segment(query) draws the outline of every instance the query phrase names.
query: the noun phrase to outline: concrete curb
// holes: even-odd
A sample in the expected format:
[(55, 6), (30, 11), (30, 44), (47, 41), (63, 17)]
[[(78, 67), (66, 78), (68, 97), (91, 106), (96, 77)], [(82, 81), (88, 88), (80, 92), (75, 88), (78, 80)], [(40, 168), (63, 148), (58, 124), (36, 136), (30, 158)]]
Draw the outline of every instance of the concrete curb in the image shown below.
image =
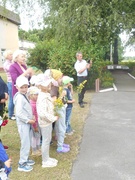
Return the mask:
[(113, 91), (117, 91), (117, 88), (115, 84), (113, 82), (113, 88), (109, 88), (101, 90), (98, 91), (100, 92), (104, 92)]

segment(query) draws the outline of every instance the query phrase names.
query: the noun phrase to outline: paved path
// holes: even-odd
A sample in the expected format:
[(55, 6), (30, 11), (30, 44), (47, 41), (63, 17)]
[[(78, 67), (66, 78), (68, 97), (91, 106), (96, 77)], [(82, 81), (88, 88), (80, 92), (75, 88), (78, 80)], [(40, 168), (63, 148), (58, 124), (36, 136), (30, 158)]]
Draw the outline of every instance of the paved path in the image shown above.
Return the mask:
[(77, 157), (76, 161), (74, 162), (71, 177), (72, 180), (135, 180), (135, 80), (130, 77), (127, 73), (120, 71), (114, 71), (113, 75), (116, 80), (115, 84), (118, 90), (117, 92), (113, 91), (101, 93), (94, 93), (92, 99), (89, 115), (85, 125), (84, 130), (82, 141), (80, 147), (80, 152)]

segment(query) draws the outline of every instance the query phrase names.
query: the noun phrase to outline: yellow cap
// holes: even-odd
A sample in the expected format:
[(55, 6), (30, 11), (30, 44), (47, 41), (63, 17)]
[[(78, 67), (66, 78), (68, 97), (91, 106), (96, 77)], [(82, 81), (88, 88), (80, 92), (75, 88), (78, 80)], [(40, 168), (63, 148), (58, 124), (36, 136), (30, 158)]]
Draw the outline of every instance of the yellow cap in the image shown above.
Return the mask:
[(56, 81), (61, 78), (62, 78), (63, 73), (60, 71), (55, 69), (51, 69), (52, 75), (52, 76)]

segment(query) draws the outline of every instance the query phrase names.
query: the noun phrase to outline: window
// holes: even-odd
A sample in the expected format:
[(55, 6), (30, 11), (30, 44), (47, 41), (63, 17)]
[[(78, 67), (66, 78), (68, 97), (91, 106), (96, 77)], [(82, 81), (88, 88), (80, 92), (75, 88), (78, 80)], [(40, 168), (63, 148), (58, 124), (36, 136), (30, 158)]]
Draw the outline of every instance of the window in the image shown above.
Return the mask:
[(1, 49), (1, 58), (2, 64), (3, 64), (5, 60), (3, 54), (6, 49)]

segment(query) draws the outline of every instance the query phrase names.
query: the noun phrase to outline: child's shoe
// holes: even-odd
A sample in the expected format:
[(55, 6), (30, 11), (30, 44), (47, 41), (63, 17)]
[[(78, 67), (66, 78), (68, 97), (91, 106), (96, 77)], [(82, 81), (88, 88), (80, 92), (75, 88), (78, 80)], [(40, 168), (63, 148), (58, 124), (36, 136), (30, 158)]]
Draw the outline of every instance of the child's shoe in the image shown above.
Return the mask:
[(27, 163), (27, 165), (31, 166), (35, 164), (35, 161), (28, 159), (26, 163)]
[(68, 148), (70, 148), (70, 145), (68, 144), (63, 143), (63, 147)]
[(49, 160), (55, 163), (58, 163), (58, 160), (54, 158), (49, 158)]
[(52, 161), (52, 160), (49, 159), (48, 161), (44, 162), (42, 162), (42, 167), (44, 168), (49, 167), (53, 167), (57, 166), (57, 163)]
[(68, 132), (65, 134), (70, 136), (73, 135), (74, 132), (72, 130), (71, 132)]
[(29, 171), (33, 170), (33, 167), (32, 167), (26, 163), (22, 164), (23, 165), (19, 164), (18, 169), (18, 171), (31, 172)]
[(62, 147), (58, 147), (57, 150), (58, 153), (66, 153), (70, 151), (70, 148)]

